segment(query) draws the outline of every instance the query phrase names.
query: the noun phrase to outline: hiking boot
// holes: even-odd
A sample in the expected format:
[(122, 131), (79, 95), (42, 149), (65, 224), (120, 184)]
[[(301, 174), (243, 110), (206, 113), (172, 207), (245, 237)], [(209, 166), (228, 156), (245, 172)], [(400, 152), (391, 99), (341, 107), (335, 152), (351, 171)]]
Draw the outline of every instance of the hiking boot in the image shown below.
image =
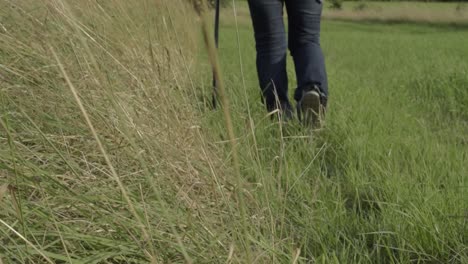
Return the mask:
[(301, 97), (297, 104), (297, 112), (299, 120), (306, 126), (317, 129), (322, 128), (325, 111), (325, 107), (322, 102), (324, 101), (324, 97), (321, 93), (319, 88), (316, 84), (311, 86), (303, 89)]

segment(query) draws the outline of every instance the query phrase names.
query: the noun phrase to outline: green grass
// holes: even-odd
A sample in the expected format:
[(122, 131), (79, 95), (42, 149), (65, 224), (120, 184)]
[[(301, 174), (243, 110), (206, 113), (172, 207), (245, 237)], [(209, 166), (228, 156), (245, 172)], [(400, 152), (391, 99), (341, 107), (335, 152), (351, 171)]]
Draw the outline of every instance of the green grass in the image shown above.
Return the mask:
[[(466, 135), (467, 131), (468, 91), (467, 65), (464, 59), (468, 53), (468, 48), (463, 44), (468, 38), (467, 32), (454, 29), (404, 24), (398, 26), (363, 24), (326, 21), (323, 27), (322, 43), (326, 54), (331, 88), (331, 102), (327, 116), (327, 129), (311, 139), (301, 138), (308, 135), (293, 125), (282, 130), (265, 118), (257, 86), (252, 32), (250, 27), (240, 27), (241, 52), (248, 97), (246, 102), (241, 77), (235, 30), (233, 25), (223, 26), (220, 52), (230, 94), (237, 131), (241, 137), (240, 150), (244, 172), (251, 182), (260, 182), (264, 189), (259, 191), (274, 218), (279, 217), (291, 240), (298, 239), (302, 253), (310, 259), (353, 259), (374, 262), (406, 262), (417, 259), (431, 261), (450, 262), (459, 253), (466, 259), (466, 228), (464, 214), (467, 202), (465, 181), (467, 157)], [(290, 87), (295, 87), (292, 63), (289, 63)], [(251, 131), (249, 125), (248, 106), (256, 129)], [(212, 113), (211, 123), (219, 119), (218, 113)], [(454, 237), (459, 247), (454, 249)]]
[[(252, 263), (466, 263), (468, 259), (467, 195), (468, 133), (468, 33), (458, 28), (407, 24), (392, 25), (328, 21), (323, 24), (322, 43), (326, 56), (331, 91), (325, 130), (314, 134), (294, 122), (285, 125), (270, 120), (261, 104), (256, 75), (253, 35), (249, 20), (242, 16), (236, 28), (231, 9), (224, 11), (219, 54), (233, 120), (242, 179), (237, 179), (222, 111), (209, 109), (211, 74), (207, 59), (191, 34), (195, 14), (186, 9), (165, 8), (171, 1), (130, 6), (121, 0), (116, 6), (83, 5), (69, 1), (73, 16), (60, 14), (61, 7), (27, 9), (28, 14), (47, 25), (41, 27), (5, 1), (0, 6), (5, 19), (0, 21), (8, 32), (0, 31), (0, 118), (0, 262), (9, 263), (62, 263), (181, 263)], [(66, 73), (78, 92), (103, 147), (98, 146), (64, 78)], [(288, 61), (291, 93), (295, 85), (293, 64)], [(124, 186), (119, 187), (111, 166)], [(71, 23), (71, 17), (87, 26)], [(157, 8), (164, 14), (148, 12)], [(246, 13), (245, 5), (238, 12)]]
[(332, 9), (329, 4), (325, 4), (324, 14), (324, 18), (329, 19), (335, 19), (357, 21), (370, 21), (393, 22), (413, 22), (431, 24), (453, 24), (466, 27), (468, 23), (468, 3), (459, 2), (411, 2), (406, 1), (390, 2), (366, 1), (354, 1), (350, 2), (344, 2), (341, 10)]

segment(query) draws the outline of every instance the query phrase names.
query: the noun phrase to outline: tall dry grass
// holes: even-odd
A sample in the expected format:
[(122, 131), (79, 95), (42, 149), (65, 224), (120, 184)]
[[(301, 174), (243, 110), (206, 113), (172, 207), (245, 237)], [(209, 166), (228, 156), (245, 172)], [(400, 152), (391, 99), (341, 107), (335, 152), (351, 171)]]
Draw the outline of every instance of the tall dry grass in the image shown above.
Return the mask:
[(31, 0), (19, 1), (1, 0), (0, 5), (0, 89), (1, 100), (0, 159), (0, 228), (2, 235), (0, 259), (24, 263), (60, 262), (87, 263), (109, 262), (118, 263), (161, 262), (217, 258), (219, 250), (227, 252), (236, 245), (219, 242), (218, 235), (231, 233), (227, 220), (238, 217), (229, 203), (235, 180), (215, 149), (201, 131), (196, 104), (193, 99), (198, 97), (199, 91), (192, 76), (195, 72), (194, 60), (200, 42), (198, 36), (199, 24), (191, 6), (184, 1), (79, 1)]

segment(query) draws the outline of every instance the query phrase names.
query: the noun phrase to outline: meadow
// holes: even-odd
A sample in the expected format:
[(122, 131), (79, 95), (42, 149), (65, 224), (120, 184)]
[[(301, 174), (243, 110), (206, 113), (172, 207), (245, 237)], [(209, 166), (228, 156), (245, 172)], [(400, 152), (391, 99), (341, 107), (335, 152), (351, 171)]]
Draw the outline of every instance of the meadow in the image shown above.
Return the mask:
[[(245, 3), (236, 1), (222, 12), (219, 63), (228, 104), (213, 110), (211, 106), (211, 68), (200, 32), (200, 18), (185, 1), (70, 1), (0, 0), (0, 263), (425, 263), (468, 263), (467, 185), (468, 147), (468, 29), (449, 23), (418, 23), (406, 22), (323, 20), (322, 45), (325, 52), (331, 92), (325, 127), (320, 131), (311, 131), (296, 122), (283, 123), (271, 119), (261, 102), (256, 73), (253, 34)], [(295, 86), (293, 63), (288, 60), (291, 94)]]
[(335, 9), (331, 8), (331, 4), (325, 4), (324, 17), (328, 19), (355, 21), (370, 21), (397, 22), (414, 22), (432, 24), (447, 24), (467, 26), (468, 20), (468, 3), (464, 2), (409, 2), (405, 1), (387, 2), (371, 1), (373, 2), (363, 1), (353, 1), (351, 2), (343, 2), (341, 9)]

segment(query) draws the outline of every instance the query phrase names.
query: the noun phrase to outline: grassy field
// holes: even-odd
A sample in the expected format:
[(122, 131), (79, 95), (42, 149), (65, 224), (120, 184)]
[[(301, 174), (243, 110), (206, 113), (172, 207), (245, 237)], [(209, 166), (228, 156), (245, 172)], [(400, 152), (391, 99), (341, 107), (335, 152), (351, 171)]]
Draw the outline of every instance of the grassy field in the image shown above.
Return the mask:
[[(364, 23), (326, 20), (323, 24), (322, 43), (326, 56), (331, 91), (326, 126), (323, 131), (313, 133), (294, 122), (283, 124), (271, 120), (264, 111), (257, 85), (253, 36), (245, 4), (237, 5), (238, 19), (233, 16), (233, 7), (224, 10), (219, 55), (235, 137), (235, 150), (230, 146), (224, 111), (210, 109), (211, 70), (199, 33), (199, 18), (181, 1), (105, 1), (18, 1), (0, 0), (0, 263), (468, 263), (467, 185), (468, 147), (468, 31), (445, 24), (439, 25)], [(289, 60), (290, 88), (294, 88), (294, 70)]]
[(422, 22), (432, 24), (441, 24), (439, 23), (461, 25), (466, 26), (468, 23), (468, 3), (442, 2), (392, 2), (382, 2), (355, 1), (351, 2), (344, 2), (341, 10), (331, 9), (331, 4), (325, 5), (324, 17), (327, 19), (334, 19), (358, 21), (367, 21), (400, 22)]

